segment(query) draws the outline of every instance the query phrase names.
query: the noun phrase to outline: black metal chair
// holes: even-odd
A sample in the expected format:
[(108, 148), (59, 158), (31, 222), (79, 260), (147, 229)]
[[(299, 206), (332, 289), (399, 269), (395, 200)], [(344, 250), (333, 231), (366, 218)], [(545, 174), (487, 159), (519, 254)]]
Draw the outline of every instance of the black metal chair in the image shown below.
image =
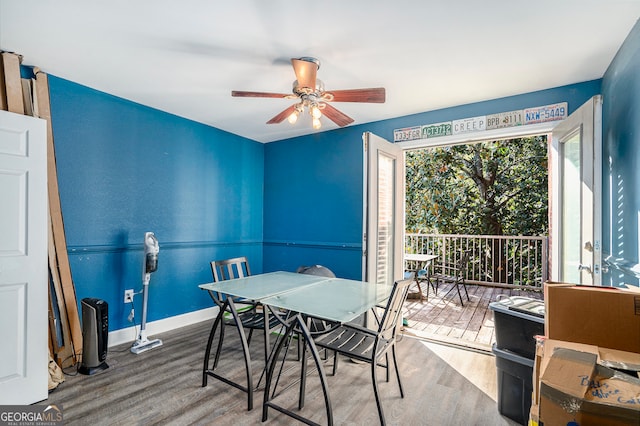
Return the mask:
[[(386, 368), (386, 380), (389, 381), (389, 351), (391, 351), (401, 397), (405, 398), (398, 367), (395, 347), (397, 331), (403, 306), (406, 299), (409, 287), (413, 283), (412, 279), (395, 282), (391, 294), (388, 300), (377, 330), (373, 330), (353, 324), (344, 324), (327, 333), (314, 338), (315, 343), (317, 347), (335, 351), (333, 375), (336, 373), (338, 354), (360, 361), (366, 362), (371, 365), (371, 372), (375, 398), (381, 425), (386, 424), (379, 394), (376, 369), (379, 365)], [(380, 361), (384, 355), (385, 363)]]
[[(218, 282), (226, 280), (245, 277), (251, 275), (248, 260), (244, 257), (238, 257), (229, 259), (213, 261), (210, 263), (214, 282)], [(234, 303), (243, 307), (238, 312), (240, 318), (244, 328), (249, 329), (249, 335), (246, 342), (250, 343), (254, 329), (264, 329), (264, 321), (263, 314), (256, 309), (259, 305), (257, 302), (239, 298), (233, 298)], [(215, 292), (209, 292), (214, 302), (220, 307), (222, 307), (223, 299), (220, 294), (211, 294)], [(227, 318), (227, 324), (234, 324), (234, 318)]]
[[(434, 289), (436, 295), (439, 286), (449, 282), (452, 286), (445, 295), (456, 289), (460, 299), (461, 306), (464, 306), (463, 300), (461, 295), (460, 286), (462, 286), (466, 295), (467, 300), (470, 301), (469, 296), (467, 291), (465, 277), (470, 259), (471, 250), (461, 251), (458, 259), (451, 263), (442, 263), (434, 265), (434, 273), (427, 276)], [(427, 296), (428, 298), (429, 285), (427, 287)]]
[[(421, 302), (425, 299), (421, 284), (424, 283), (428, 286), (431, 286), (435, 290), (434, 286), (429, 279), (429, 270), (431, 267), (431, 261), (425, 262), (424, 267), (420, 269), (416, 261), (407, 261), (405, 266), (404, 277), (406, 279), (413, 279), (418, 290), (415, 294), (410, 292), (408, 295), (408, 299), (418, 298)], [(427, 296), (428, 294), (428, 288), (427, 290)]]
[[(269, 324), (265, 328), (264, 313), (257, 308), (261, 305), (254, 301), (238, 298), (224, 297), (219, 292), (208, 291), (214, 302), (220, 309), (219, 313), (214, 322), (209, 335), (204, 359), (202, 387), (207, 387), (207, 378), (211, 376), (247, 393), (248, 397), (248, 410), (253, 409), (253, 386), (251, 362), (249, 352), (249, 346), (254, 329), (264, 330), (265, 345), (264, 354), (266, 363), (269, 351), (268, 346), (270, 330), (278, 327), (280, 323), (272, 315), (269, 319)], [(225, 329), (227, 325), (235, 327), (239, 333), (244, 356), (247, 383), (246, 387), (230, 380), (216, 371), (224, 339)], [(251, 275), (248, 261), (245, 256), (222, 260), (212, 261), (211, 266), (214, 282), (222, 281), (237, 278), (241, 278)], [(219, 326), (219, 334), (217, 346), (212, 366), (210, 366), (211, 350), (215, 335)], [(247, 338), (244, 329), (250, 330)], [(241, 307), (236, 309), (236, 304)]]

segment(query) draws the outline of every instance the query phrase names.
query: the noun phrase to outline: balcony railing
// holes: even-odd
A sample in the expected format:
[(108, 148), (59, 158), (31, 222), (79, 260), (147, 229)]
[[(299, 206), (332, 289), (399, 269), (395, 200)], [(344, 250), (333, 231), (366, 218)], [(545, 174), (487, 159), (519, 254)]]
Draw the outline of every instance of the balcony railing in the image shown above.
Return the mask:
[(405, 233), (405, 253), (415, 253), (434, 254), (440, 256), (436, 261), (447, 263), (455, 262), (462, 251), (469, 251), (470, 259), (466, 273), (466, 282), (485, 285), (540, 289), (548, 276), (548, 237), (524, 236), (459, 235), (445, 234), (425, 234)]

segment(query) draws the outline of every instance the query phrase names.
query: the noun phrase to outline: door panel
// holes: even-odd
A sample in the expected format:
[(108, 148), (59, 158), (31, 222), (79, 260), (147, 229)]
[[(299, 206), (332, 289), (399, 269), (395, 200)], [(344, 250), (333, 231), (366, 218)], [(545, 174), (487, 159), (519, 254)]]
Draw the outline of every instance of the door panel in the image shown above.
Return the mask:
[(394, 281), (401, 279), (403, 275), (404, 213), (404, 153), (402, 148), (368, 132), (363, 135), (365, 158), (365, 196), (363, 249), (364, 279), (370, 282), (392, 285)]
[(48, 294), (47, 243), (47, 197), (46, 132), (45, 121), (0, 110), (0, 200), (4, 201), (0, 214), (0, 359), (0, 404), (31, 404), (46, 399), (48, 391), (48, 366), (47, 347), (48, 325), (47, 316)]
[(598, 95), (586, 102), (553, 130), (551, 157), (551, 179), (553, 187), (551, 200), (552, 230), (551, 252), (552, 256), (551, 280), (589, 285), (601, 285), (601, 279), (601, 157), (601, 111), (602, 97)]
[(581, 271), (577, 268), (581, 263), (581, 243), (582, 239), (581, 228), (581, 209), (577, 208), (581, 202), (581, 193), (579, 189), (581, 185), (581, 132), (577, 132), (561, 144), (562, 172), (561, 198), (563, 225), (561, 230), (562, 238), (562, 257), (564, 266), (561, 277), (561, 281), (578, 283), (582, 282), (581, 277)]

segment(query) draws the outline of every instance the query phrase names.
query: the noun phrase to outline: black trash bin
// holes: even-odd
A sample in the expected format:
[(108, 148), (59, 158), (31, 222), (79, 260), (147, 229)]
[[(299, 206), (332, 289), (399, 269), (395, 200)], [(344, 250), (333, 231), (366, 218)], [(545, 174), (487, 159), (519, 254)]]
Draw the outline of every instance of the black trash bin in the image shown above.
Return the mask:
[(535, 335), (544, 335), (544, 302), (541, 300), (520, 296), (513, 296), (490, 303), (489, 308), (493, 310), (494, 318), (496, 343), (497, 349), (506, 350), (529, 359), (534, 359), (535, 355)]
[(497, 402), (499, 413), (523, 425), (527, 425), (532, 401), (533, 370), (536, 347), (535, 335), (544, 335), (544, 302), (540, 300), (521, 296), (513, 296), (491, 303), (489, 308), (493, 310), (496, 342), (493, 346), (492, 350), (496, 358), (497, 378)]
[(498, 349), (494, 343), (492, 350), (496, 358), (497, 378), (497, 403), (500, 414), (509, 418), (523, 425), (528, 425), (529, 414), (532, 402), (533, 380), (532, 380), (534, 360), (516, 354), (506, 350)]

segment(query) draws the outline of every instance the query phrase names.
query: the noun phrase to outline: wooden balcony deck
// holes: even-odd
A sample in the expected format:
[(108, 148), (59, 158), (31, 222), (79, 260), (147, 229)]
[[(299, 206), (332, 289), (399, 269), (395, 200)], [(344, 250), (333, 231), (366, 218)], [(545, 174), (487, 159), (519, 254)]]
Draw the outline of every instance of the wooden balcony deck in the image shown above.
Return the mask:
[[(467, 302), (463, 293), (464, 306), (460, 306), (460, 300), (455, 289), (447, 294), (450, 286), (441, 286), (436, 297), (430, 290), (428, 300), (420, 300), (417, 296), (417, 287), (412, 287), (410, 295), (404, 306), (404, 318), (409, 324), (403, 328), (403, 334), (437, 342), (491, 353), (491, 346), (495, 342), (493, 312), (488, 304), (495, 301), (500, 297), (523, 296), (542, 300), (542, 291), (532, 291), (467, 284), (470, 301)], [(421, 288), (426, 295), (426, 283)]]

